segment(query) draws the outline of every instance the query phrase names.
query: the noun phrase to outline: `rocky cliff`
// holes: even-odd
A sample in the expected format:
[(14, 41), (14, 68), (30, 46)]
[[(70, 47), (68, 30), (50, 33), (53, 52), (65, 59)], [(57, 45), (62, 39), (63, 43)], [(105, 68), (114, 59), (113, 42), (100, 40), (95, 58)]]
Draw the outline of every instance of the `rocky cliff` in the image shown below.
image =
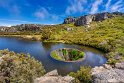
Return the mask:
[(64, 20), (64, 24), (68, 24), (73, 23), (77, 26), (82, 26), (90, 24), (92, 21), (103, 21), (103, 20), (117, 16), (121, 16), (124, 15), (124, 13), (118, 12), (109, 13), (107, 12), (103, 12), (105, 13), (100, 13), (89, 15), (87, 15), (79, 17), (75, 18), (77, 17), (69, 17)]

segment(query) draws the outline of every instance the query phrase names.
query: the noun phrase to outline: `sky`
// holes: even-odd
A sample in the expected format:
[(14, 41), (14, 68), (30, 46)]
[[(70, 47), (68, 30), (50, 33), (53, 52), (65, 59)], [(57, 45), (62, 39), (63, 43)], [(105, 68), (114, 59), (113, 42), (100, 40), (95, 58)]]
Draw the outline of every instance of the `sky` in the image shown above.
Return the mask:
[(93, 14), (103, 12), (116, 12), (114, 11), (124, 12), (124, 0), (0, 0), (0, 26), (8, 26), (20, 24), (58, 24), (63, 23), (64, 19), (69, 16), (73, 16), (76, 17), (89, 14)]

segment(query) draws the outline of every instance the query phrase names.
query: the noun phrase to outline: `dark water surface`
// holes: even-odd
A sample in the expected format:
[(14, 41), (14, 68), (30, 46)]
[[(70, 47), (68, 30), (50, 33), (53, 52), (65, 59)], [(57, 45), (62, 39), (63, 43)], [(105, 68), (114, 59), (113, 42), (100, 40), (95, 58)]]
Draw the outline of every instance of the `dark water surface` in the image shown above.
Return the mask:
[[(59, 73), (60, 74), (64, 75), (70, 72), (71, 71), (77, 71), (80, 67), (81, 66), (85, 65), (90, 66), (92, 67), (97, 66), (103, 65), (107, 60), (102, 56), (105, 54), (100, 51), (90, 47), (86, 47), (81, 45), (72, 45), (60, 43), (44, 43), (37, 41), (32, 41), (20, 39), (15, 38), (1, 37), (0, 38), (0, 50), (7, 49), (7, 48), (11, 51), (13, 51), (17, 53), (21, 53), (21, 52), (25, 53), (29, 53), (32, 56), (38, 60), (42, 62), (43, 65), (47, 72), (52, 70), (57, 69)], [(60, 48), (67, 48), (65, 47), (70, 48), (76, 48), (85, 52), (86, 56), (86, 58), (82, 61), (81, 62), (69, 63), (57, 61), (51, 58), (50, 56), (50, 52), (53, 50)]]

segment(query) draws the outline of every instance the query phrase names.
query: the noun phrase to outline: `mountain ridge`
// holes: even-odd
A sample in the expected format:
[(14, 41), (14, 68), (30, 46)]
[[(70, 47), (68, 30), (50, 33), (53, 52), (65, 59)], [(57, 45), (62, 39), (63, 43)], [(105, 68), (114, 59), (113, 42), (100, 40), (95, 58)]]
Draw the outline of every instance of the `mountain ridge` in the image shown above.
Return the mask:
[(89, 25), (92, 21), (102, 21), (106, 19), (115, 17), (116, 16), (124, 16), (124, 13), (120, 12), (111, 12), (113, 13), (108, 12), (104, 12), (102, 13), (90, 14), (78, 17), (69, 17), (65, 18), (63, 24), (67, 24), (74, 23), (74, 25), (79, 26)]

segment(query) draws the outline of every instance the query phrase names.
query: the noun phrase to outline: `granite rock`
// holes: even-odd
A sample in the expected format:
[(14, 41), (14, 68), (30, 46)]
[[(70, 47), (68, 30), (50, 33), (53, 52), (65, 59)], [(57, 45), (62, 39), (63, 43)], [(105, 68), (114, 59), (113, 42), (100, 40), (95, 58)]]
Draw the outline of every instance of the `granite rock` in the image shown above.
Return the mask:
[(50, 72), (39, 78), (36, 78), (34, 81), (34, 83), (73, 83), (74, 78), (70, 76), (66, 76), (62, 77), (63, 76), (58, 75), (57, 70), (54, 70)]
[(113, 68), (109, 65), (105, 64), (104, 66), (96, 67), (92, 69), (92, 73), (93, 81), (95, 83), (111, 83), (109, 82), (114, 83), (116, 83), (114, 82), (119, 83), (121, 82), (122, 83), (124, 82), (124, 78), (123, 80), (124, 76), (124, 62), (120, 62), (122, 63), (116, 63), (115, 67)]
[(94, 14), (90, 15), (92, 14), (88, 15), (86, 15), (79, 17), (69, 17), (64, 20), (64, 24), (68, 24), (73, 23), (77, 26), (81, 26), (88, 25), (93, 21), (98, 21), (96, 22), (102, 21), (109, 18), (112, 18), (118, 15), (120, 16), (124, 15), (124, 13), (118, 12), (108, 13), (110, 12), (103, 12), (105, 13), (100, 13)]

